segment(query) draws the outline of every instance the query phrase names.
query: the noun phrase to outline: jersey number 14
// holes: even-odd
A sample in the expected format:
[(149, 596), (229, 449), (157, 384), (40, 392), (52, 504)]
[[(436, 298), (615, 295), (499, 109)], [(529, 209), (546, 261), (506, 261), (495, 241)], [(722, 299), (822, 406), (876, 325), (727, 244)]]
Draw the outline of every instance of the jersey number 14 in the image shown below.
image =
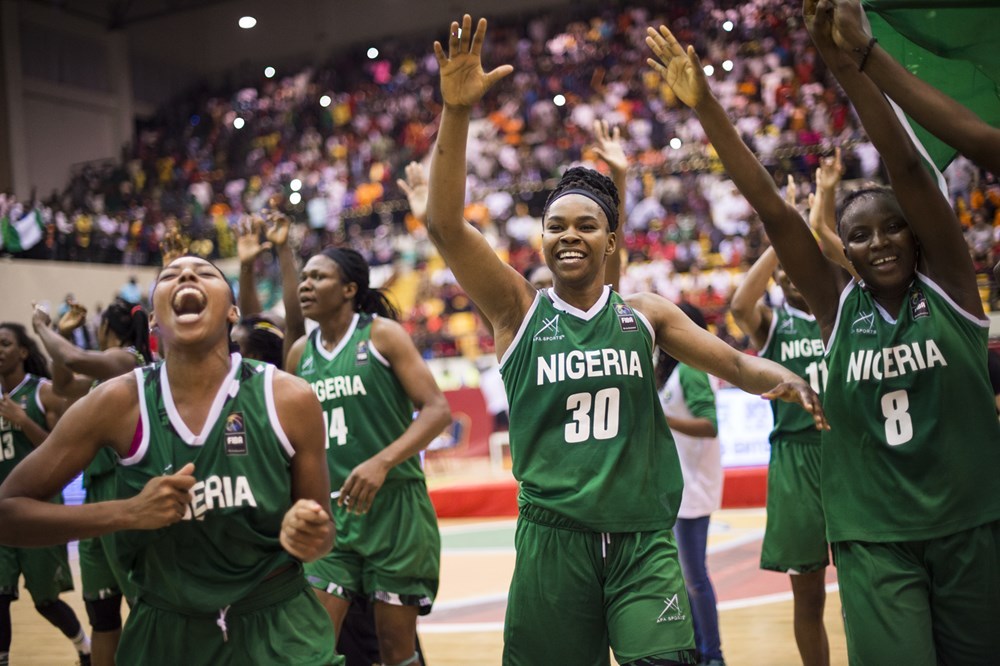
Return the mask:
[(336, 441), (337, 446), (344, 446), (347, 442), (348, 430), (343, 407), (336, 407), (329, 411), (323, 413), (325, 427), (328, 436), (326, 446), (329, 450), (331, 442)]

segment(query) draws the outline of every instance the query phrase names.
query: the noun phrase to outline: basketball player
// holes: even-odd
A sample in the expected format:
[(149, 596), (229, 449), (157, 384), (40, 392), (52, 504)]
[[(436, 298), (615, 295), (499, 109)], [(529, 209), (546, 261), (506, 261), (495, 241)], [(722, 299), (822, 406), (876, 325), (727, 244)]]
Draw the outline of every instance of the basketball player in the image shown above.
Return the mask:
[(986, 371), (987, 327), (968, 250), (953, 211), (922, 166), (919, 154), (885, 98), (862, 71), (866, 53), (846, 54), (833, 42), (843, 36), (831, 30), (832, 4), (806, 4), (805, 20), (815, 44), (855, 106), (870, 137), (886, 163), (894, 189), (868, 188), (854, 192), (840, 205), (839, 230), (846, 255), (863, 281), (856, 285), (844, 271), (825, 260), (797, 212), (780, 198), (770, 176), (745, 146), (711, 92), (692, 46), (685, 52), (666, 28), (648, 31), (647, 43), (660, 61), (650, 60), (681, 100), (695, 110), (731, 176), (760, 215), (784, 267), (809, 304), (825, 341), (828, 379), (824, 404), (835, 429), (823, 438), (821, 482), (823, 504), (839, 582), (851, 663), (990, 664), (1000, 652), (1000, 637), (994, 629), (1000, 619), (1000, 496), (990, 490), (1000, 468), (1000, 433)]
[(310, 258), (302, 270), (298, 292), (303, 316), (316, 320), (320, 326), (293, 344), (285, 365), (310, 384), (322, 404), (331, 482), (338, 491), (334, 515), (339, 539), (331, 553), (306, 567), (309, 580), (330, 616), (337, 636), (353, 599), (360, 597), (373, 604), (382, 663), (394, 666), (420, 664), (415, 645), (417, 616), (430, 612), (439, 582), (440, 538), (418, 455), (451, 421), (449, 406), (410, 337), (396, 320), (395, 310), (382, 292), (369, 286), (369, 266), (362, 256), (351, 249), (331, 247)]
[[(221, 664), (272, 663), (339, 664), (328, 641), (329, 620), (308, 588), (299, 562), (316, 559), (331, 548), (334, 530), (328, 514), (329, 488), (323, 448), (323, 418), (309, 387), (290, 375), (229, 353), (229, 329), (239, 319), (232, 293), (220, 270), (202, 258), (179, 257), (162, 269), (155, 287), (153, 323), (158, 329), (167, 361), (105, 382), (70, 408), (44, 443), (0, 485), (0, 543), (32, 547), (115, 532), (115, 548), (138, 592), (117, 652), (118, 663)], [(102, 447), (109, 447), (120, 458), (117, 499), (70, 507), (44, 501), (91, 461)]]
[(554, 288), (540, 292), (498, 258), (482, 235), (461, 217), (465, 198), (467, 135), (472, 108), (492, 85), (513, 71), (508, 65), (484, 73), (480, 58), (487, 23), (482, 18), (474, 30), (469, 16), (451, 24), (447, 49), (435, 42), (444, 108), (431, 166), (428, 209), (429, 234), (461, 285), (492, 324), (510, 406), (513, 471), (520, 484), (520, 515), (515, 540), (517, 556), (505, 623), (504, 664), (607, 665), (609, 644), (620, 664), (692, 664), (694, 648), (690, 615), (671, 530), (683, 487), (675, 450), (657, 398), (652, 363), (654, 344), (681, 360), (757, 393), (804, 402), (815, 414), (818, 428), (826, 425), (816, 396), (803, 381), (773, 363), (741, 354), (694, 324), (673, 305), (653, 294), (638, 294), (626, 300), (603, 285), (607, 256), (615, 251), (619, 196), (613, 182), (593, 170), (569, 169), (548, 199), (543, 220), (543, 255), (554, 276)]

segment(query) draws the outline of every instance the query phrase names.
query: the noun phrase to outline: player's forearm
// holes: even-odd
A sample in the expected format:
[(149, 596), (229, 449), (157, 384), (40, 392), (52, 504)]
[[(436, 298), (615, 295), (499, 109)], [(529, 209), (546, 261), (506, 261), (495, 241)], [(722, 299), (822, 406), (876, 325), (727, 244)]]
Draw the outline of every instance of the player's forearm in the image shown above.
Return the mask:
[(251, 262), (241, 263), (239, 278), (239, 306), (243, 317), (257, 314), (261, 312), (261, 306), (256, 287), (256, 278), (254, 274), (254, 266), (252, 260)]
[(467, 169), (466, 153), (471, 110), (467, 107), (456, 107), (445, 105), (442, 112), (441, 121), (431, 161), (427, 216), (428, 229), (433, 239), (442, 240), (451, 232), (459, 229), (464, 222), (463, 215)]
[(751, 323), (750, 320), (757, 307), (759, 301), (764, 295), (771, 277), (779, 263), (777, 256), (773, 248), (769, 247), (750, 268), (745, 275), (743, 280), (734, 292), (731, 301), (731, 311), (737, 324), (747, 334), (752, 333), (743, 326)]
[(447, 402), (442, 396), (441, 400), (426, 404), (420, 409), (417, 416), (399, 438), (389, 446), (381, 451), (374, 457), (389, 469), (416, 455), (423, 450), (447, 427), (451, 420), (451, 413)]
[(304, 320), (298, 295), (298, 270), (295, 259), (289, 242), (278, 247), (278, 257), (282, 286), (282, 296), (285, 313), (285, 340), (291, 343), (306, 334)]
[(737, 380), (731, 383), (744, 391), (757, 395), (767, 392), (783, 382), (793, 382), (801, 379), (791, 371), (776, 363), (767, 359), (747, 354), (739, 354), (740, 358), (737, 364)]
[(64, 544), (72, 540), (94, 537), (129, 528), (129, 512), (126, 508), (126, 502), (118, 500), (73, 506), (67, 506), (24, 497), (5, 497), (0, 500), (0, 544), (15, 547), (40, 547)]

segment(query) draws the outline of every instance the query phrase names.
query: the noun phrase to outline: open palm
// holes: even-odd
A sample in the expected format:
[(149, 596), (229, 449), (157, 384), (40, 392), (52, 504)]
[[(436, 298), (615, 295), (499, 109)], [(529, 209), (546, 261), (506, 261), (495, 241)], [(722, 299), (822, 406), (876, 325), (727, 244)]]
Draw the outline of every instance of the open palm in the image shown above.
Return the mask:
[(661, 25), (659, 29), (647, 28), (646, 42), (658, 59), (650, 58), (646, 61), (659, 72), (666, 83), (682, 102), (692, 108), (696, 107), (705, 96), (707, 85), (699, 59), (691, 46), (685, 51), (666, 27)]
[(504, 65), (487, 73), (483, 69), (481, 61), (481, 53), (487, 26), (486, 20), (481, 18), (476, 27), (476, 32), (472, 34), (472, 21), (470, 15), (464, 15), (461, 28), (457, 22), (451, 22), (447, 56), (440, 42), (434, 42), (434, 49), (440, 70), (442, 99), (446, 105), (467, 107), (477, 103), (491, 86), (514, 70), (510, 65)]

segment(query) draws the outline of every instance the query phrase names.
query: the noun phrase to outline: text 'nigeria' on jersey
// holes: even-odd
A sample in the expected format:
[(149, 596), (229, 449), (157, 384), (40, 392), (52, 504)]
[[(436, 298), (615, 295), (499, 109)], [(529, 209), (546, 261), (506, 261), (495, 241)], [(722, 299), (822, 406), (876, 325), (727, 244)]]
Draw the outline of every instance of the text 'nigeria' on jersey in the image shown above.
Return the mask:
[(892, 378), (949, 364), (933, 339), (929, 339), (923, 342), (913, 342), (875, 350), (869, 349), (852, 351), (850, 356), (847, 377), (847, 382), (869, 381), (879, 381), (885, 378)]
[(248, 480), (245, 476), (234, 477), (213, 475), (194, 484), (190, 490), (191, 500), (186, 509), (183, 520), (204, 520), (205, 513), (212, 510), (245, 506), (257, 508), (257, 503)]
[(361, 376), (355, 375), (329, 377), (309, 383), (318, 400), (322, 401), (330, 399), (336, 399), (343, 396), (368, 395)]
[(538, 357), (536, 385), (552, 384), (568, 380), (610, 376), (628, 376), (643, 377), (642, 366), (639, 354), (634, 350), (605, 348), (585, 351), (577, 350), (557, 353)]
[(825, 352), (822, 341), (818, 339), (800, 338), (801, 339), (785, 340), (781, 341), (780, 346), (780, 361), (783, 362), (802, 357), (808, 357), (823, 356)]

